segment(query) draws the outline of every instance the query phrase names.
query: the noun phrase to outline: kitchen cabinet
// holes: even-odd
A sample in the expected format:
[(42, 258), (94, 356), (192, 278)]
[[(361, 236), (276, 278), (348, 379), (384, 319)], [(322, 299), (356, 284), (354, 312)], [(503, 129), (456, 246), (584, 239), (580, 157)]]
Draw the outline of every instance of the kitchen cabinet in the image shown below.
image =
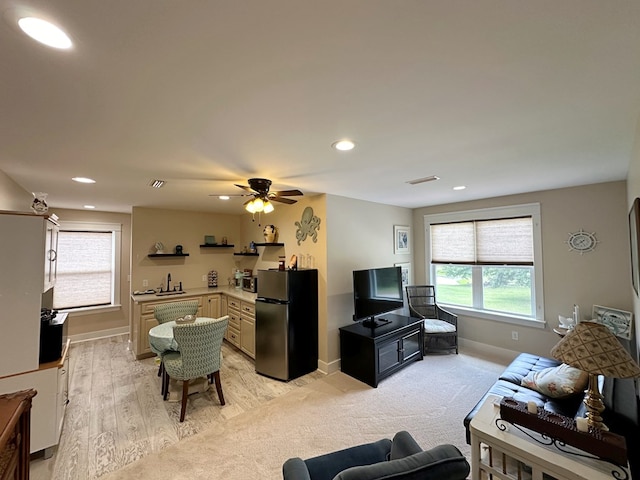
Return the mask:
[(55, 285), (57, 273), (57, 255), (59, 231), (59, 226), (53, 219), (49, 218), (45, 223), (45, 263), (44, 286), (43, 291), (47, 291)]
[(31, 417), (30, 438), (30, 453), (45, 450), (45, 458), (50, 457), (53, 453), (53, 447), (58, 444), (61, 434), (68, 397), (69, 373), (69, 340), (67, 340), (62, 355), (59, 360), (42, 364), (35, 370), (16, 375), (0, 378), (0, 394), (29, 389), (37, 390), (37, 394), (33, 399)]
[(238, 348), (241, 348), (241, 306), (240, 308), (241, 301), (236, 298), (230, 297), (227, 299), (229, 320), (226, 338), (230, 343)]
[(255, 359), (255, 304), (251, 304), (247, 302), (241, 301), (240, 306), (240, 349), (252, 358)]
[(213, 318), (219, 318), (221, 310), (220, 306), (221, 298), (222, 294), (214, 294), (205, 296), (205, 300), (204, 305), (205, 316)]
[(3, 267), (4, 275), (0, 275), (0, 296), (2, 300), (2, 350), (0, 350), (0, 377), (36, 370), (39, 364), (40, 312), (43, 293), (51, 288), (55, 279), (55, 250), (53, 241), (57, 243), (57, 224), (47, 216), (16, 212), (0, 212), (0, 263)]

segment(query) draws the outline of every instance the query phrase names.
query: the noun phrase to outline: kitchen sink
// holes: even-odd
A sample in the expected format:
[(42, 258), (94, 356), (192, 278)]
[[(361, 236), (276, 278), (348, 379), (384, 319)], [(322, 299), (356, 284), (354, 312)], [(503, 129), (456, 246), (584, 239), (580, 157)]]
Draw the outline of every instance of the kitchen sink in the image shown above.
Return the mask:
[(159, 296), (167, 296), (178, 295), (187, 293), (186, 291), (182, 290), (178, 291), (170, 291), (157, 293), (154, 295)]

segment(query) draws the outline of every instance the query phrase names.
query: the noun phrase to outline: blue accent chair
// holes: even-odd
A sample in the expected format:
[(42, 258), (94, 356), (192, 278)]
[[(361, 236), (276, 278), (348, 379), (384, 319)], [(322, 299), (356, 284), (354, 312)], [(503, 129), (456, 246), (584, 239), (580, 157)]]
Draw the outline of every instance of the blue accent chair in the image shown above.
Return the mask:
[(290, 458), (283, 465), (283, 480), (374, 480), (378, 479), (393, 480), (417, 480), (422, 479), (445, 480), (465, 480), (470, 473), (470, 466), (466, 459), (455, 446), (446, 444), (424, 451), (407, 431), (399, 431), (392, 440), (384, 439), (375, 442), (361, 445), (304, 460), (300, 458)]

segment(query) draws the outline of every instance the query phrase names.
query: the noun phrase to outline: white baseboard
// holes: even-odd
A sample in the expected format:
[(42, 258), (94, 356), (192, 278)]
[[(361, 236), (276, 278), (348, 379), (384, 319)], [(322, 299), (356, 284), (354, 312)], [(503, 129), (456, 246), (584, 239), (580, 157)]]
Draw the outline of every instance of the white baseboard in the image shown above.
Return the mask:
[(129, 334), (129, 327), (127, 326), (125, 327), (121, 327), (105, 330), (90, 332), (82, 334), (72, 335), (69, 336), (71, 343), (76, 343), (80, 342), (93, 340), (115, 336), (125, 334)]
[(340, 359), (338, 359), (328, 363), (323, 361), (318, 360), (318, 370), (323, 373), (328, 375), (329, 374), (336, 372), (340, 370)]
[(465, 350), (466, 353), (476, 352), (484, 357), (488, 357), (494, 359), (498, 362), (503, 363), (506, 365), (516, 358), (521, 352), (502, 348), (466, 339), (459, 337), (458, 339), (460, 350)]

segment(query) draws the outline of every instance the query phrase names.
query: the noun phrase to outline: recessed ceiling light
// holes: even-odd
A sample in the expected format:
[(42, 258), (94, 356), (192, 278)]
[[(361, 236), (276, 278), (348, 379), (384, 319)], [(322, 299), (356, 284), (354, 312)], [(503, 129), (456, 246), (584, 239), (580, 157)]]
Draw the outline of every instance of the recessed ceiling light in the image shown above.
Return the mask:
[(90, 178), (84, 177), (73, 177), (72, 180), (77, 182), (80, 183), (85, 183), (89, 184), (96, 183), (96, 181)]
[(33, 17), (23, 17), (18, 20), (18, 24), (22, 31), (35, 40), (50, 47), (58, 49), (70, 49), (72, 46), (72, 42), (66, 33), (58, 27), (44, 20)]
[(453, 190), (462, 190), (466, 189), (466, 186), (462, 185), (461, 186), (457, 186), (453, 187)]
[(229, 200), (230, 198), (230, 197), (226, 195), (223, 195), (219, 196), (219, 199), (222, 200)]
[(351, 150), (355, 147), (355, 143), (353, 141), (344, 139), (346, 140), (341, 140), (333, 143), (332, 146), (335, 149), (341, 151), (347, 151)]
[(93, 205), (84, 205), (84, 208), (87, 209), (94, 209), (97, 208)]

